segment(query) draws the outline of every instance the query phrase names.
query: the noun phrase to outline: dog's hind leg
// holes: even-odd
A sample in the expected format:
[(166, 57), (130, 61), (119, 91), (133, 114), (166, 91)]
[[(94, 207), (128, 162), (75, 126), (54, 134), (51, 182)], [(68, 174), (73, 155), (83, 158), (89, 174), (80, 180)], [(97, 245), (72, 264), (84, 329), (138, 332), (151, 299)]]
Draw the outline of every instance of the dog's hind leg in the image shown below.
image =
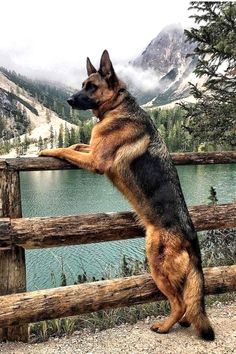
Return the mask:
[(187, 321), (193, 325), (193, 327), (199, 336), (200, 337), (205, 340), (211, 341), (215, 339), (214, 331), (209, 320), (205, 311), (204, 298), (204, 283), (203, 276), (199, 270), (194, 266), (192, 264), (187, 278), (183, 295), (184, 301), (186, 305), (186, 314), (185, 314)]
[(173, 241), (169, 240), (170, 236), (165, 230), (149, 229), (147, 232), (146, 247), (147, 255), (152, 277), (160, 291), (166, 296), (170, 303), (171, 307), (171, 313), (169, 317), (162, 322), (154, 323), (151, 329), (160, 333), (167, 333), (176, 322), (180, 321), (186, 311), (186, 307), (182, 297), (183, 284), (187, 270), (189, 259), (187, 252), (180, 249), (179, 246), (179, 241), (177, 237)]
[(152, 330), (159, 333), (167, 333), (175, 323), (177, 323), (183, 316), (185, 311), (185, 307), (180, 296), (176, 295), (175, 291), (166, 277), (163, 277), (152, 272), (152, 276), (157, 286), (162, 293), (166, 296), (170, 303), (171, 308), (171, 312), (170, 316), (165, 319), (164, 321), (160, 322), (156, 322), (151, 326), (151, 330)]
[(187, 328), (191, 326), (191, 324), (187, 319), (186, 314), (184, 314), (184, 316), (180, 319), (179, 324), (183, 327)]

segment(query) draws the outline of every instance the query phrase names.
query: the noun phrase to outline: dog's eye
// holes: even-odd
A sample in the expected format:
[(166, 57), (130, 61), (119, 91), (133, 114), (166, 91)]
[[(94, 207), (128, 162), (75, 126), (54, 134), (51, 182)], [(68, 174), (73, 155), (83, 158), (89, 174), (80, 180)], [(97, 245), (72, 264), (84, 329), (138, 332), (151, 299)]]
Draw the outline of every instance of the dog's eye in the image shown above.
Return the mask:
[(95, 92), (97, 90), (98, 86), (90, 82), (88, 82), (86, 86), (86, 90), (93, 92)]

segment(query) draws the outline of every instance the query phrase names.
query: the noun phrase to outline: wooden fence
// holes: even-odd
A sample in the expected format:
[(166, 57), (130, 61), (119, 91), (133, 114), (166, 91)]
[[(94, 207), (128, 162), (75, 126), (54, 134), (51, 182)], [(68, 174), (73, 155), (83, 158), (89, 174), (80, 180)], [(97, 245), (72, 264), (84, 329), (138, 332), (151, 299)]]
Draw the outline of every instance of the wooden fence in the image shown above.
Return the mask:
[[(149, 274), (63, 287), (36, 291), (26, 292), (25, 249), (41, 248), (119, 240), (144, 236), (144, 231), (137, 222), (132, 212), (110, 213), (104, 213), (74, 216), (22, 218), (20, 186), (20, 171), (71, 169), (75, 167), (63, 161), (52, 158), (18, 158), (14, 159), (0, 159), (0, 318), (0, 340), (15, 340), (28, 341), (28, 323), (74, 315), (115, 307), (125, 306), (160, 300), (164, 298), (157, 289)], [(225, 205), (207, 206), (203, 205), (189, 208), (192, 219), (197, 230), (204, 230), (236, 227), (236, 204), (223, 204)], [(236, 290), (236, 265), (231, 266), (204, 268), (206, 294), (224, 293)], [(184, 153), (172, 154), (175, 165), (200, 164), (221, 164), (236, 163), (236, 152), (217, 152), (213, 153)]]

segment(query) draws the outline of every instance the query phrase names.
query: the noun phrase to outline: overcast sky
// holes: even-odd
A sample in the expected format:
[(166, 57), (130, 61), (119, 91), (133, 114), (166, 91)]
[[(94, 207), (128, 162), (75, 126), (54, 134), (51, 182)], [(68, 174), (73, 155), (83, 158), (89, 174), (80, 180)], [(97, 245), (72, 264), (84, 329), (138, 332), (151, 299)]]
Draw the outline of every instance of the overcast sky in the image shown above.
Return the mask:
[[(139, 55), (149, 43), (160, 31), (165, 26), (174, 23), (181, 23), (184, 28), (188, 27), (193, 23), (188, 19), (189, 13), (188, 9), (189, 1), (147, 0), (56, 0), (7, 0), (1, 1), (0, 36), (0, 64), (25, 74), (58, 80), (62, 79), (72, 83), (79, 82), (81, 75), (85, 75), (85, 60), (88, 55), (95, 66), (98, 63), (103, 50), (107, 48), (114, 63), (125, 63)], [(78, 80), (75, 78), (71, 78), (78, 74)]]

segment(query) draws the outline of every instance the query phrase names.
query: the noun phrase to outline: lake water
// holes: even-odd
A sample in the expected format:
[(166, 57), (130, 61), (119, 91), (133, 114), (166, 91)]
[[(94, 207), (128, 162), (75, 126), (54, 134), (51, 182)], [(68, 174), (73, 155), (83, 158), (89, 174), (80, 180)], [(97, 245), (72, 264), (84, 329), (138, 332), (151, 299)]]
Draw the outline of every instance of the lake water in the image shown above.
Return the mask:
[[(44, 216), (74, 215), (88, 213), (120, 211), (130, 210), (129, 204), (104, 176), (96, 175), (83, 170), (65, 170), (61, 171), (49, 171), (21, 172), (21, 179), (23, 217)], [(60, 285), (60, 278), (62, 267), (66, 276), (68, 284), (72, 284), (77, 280), (78, 274), (85, 272), (90, 277), (95, 276), (99, 278), (115, 275), (120, 265), (123, 255), (136, 259), (144, 259), (144, 238), (131, 240), (117, 241), (95, 244), (35, 250), (26, 250), (27, 284), (28, 290), (42, 289)], [(230, 203), (236, 198), (236, 165), (208, 165), (206, 166), (181, 166), (177, 168), (185, 197), (188, 205), (207, 204), (210, 186), (215, 186), (219, 203)]]

